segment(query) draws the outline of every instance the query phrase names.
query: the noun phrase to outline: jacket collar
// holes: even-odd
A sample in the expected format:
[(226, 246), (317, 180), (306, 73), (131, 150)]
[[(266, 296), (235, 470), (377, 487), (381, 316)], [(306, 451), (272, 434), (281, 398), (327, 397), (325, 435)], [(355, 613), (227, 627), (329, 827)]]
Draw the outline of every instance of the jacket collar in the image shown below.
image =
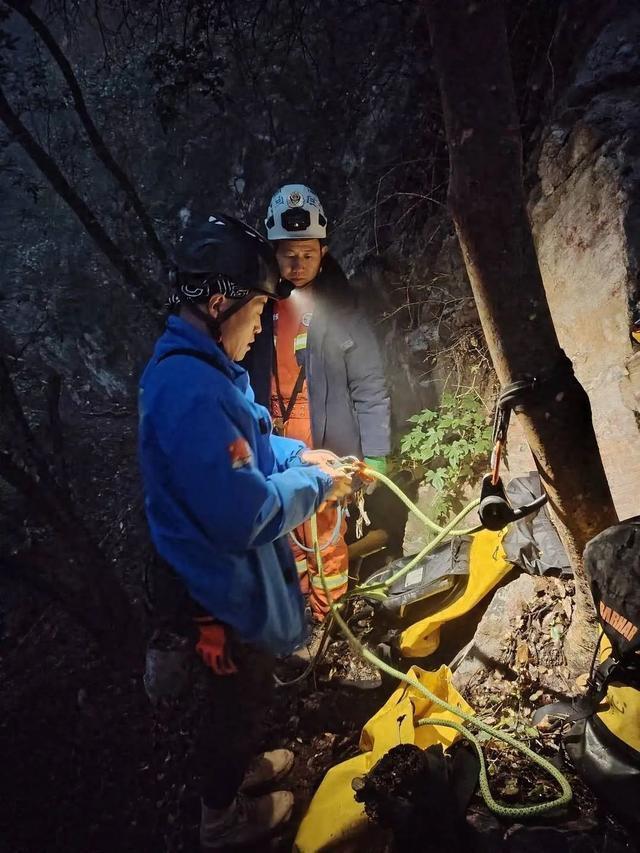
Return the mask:
[(165, 332), (158, 341), (155, 352), (156, 359), (171, 350), (182, 348), (192, 349), (205, 353), (214, 359), (218, 367), (236, 384), (244, 389), (248, 384), (247, 372), (238, 364), (230, 359), (219, 345), (208, 335), (201, 331), (184, 319), (176, 315), (171, 315), (167, 321)]

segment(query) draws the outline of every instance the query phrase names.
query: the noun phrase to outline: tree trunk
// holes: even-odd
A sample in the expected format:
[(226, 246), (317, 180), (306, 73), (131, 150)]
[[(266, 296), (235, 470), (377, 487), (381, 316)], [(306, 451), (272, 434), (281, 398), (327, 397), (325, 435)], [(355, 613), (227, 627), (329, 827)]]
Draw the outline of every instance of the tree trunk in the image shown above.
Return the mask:
[(589, 594), (581, 557), (587, 541), (617, 519), (592, 424), (589, 400), (560, 347), (547, 302), (527, 214), (522, 174), (522, 146), (502, 4), (496, 0), (426, 0), (431, 42), (441, 95), (450, 157), (449, 204), (494, 367), (502, 384), (536, 376), (540, 383), (535, 394), (524, 399), (517, 412), (559, 524), (559, 531), (573, 567), (578, 588), (576, 613), (569, 644), (572, 660), (581, 666), (580, 651), (588, 640)]
[(156, 233), (150, 218), (134, 186), (126, 173), (115, 160), (104, 140), (94, 123), (88, 110), (78, 82), (71, 66), (60, 46), (46, 25), (29, 4), (21, 0), (6, 0), (7, 4), (25, 19), (41, 39), (53, 57), (65, 79), (71, 92), (77, 113), (97, 156), (125, 193), (145, 232), (156, 256), (161, 263), (165, 263), (167, 259), (166, 253)]
[(129, 284), (144, 300), (149, 307), (157, 309), (162, 306), (157, 289), (142, 279), (127, 258), (109, 236), (93, 212), (70, 185), (52, 158), (39, 144), (18, 117), (11, 107), (2, 89), (0, 87), (0, 119), (49, 182), (55, 191), (67, 202), (97, 246)]

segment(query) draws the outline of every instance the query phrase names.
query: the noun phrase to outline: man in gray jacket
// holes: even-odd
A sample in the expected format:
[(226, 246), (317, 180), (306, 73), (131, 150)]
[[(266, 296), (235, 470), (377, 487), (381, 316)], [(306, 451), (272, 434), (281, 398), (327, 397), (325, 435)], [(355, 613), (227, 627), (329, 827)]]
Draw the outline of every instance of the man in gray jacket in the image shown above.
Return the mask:
[[(329, 253), (326, 243), (327, 221), (318, 196), (304, 184), (287, 184), (274, 193), (265, 222), (267, 235), (275, 249), (281, 276), (292, 285), (292, 294), (264, 324), (265, 330), (247, 367), (256, 393), (265, 395), (275, 424), (283, 435), (300, 440), (314, 448), (365, 459), (368, 465), (384, 472), (390, 447), (390, 403), (377, 341), (363, 314), (359, 312), (344, 272)], [(337, 599), (346, 591), (348, 579), (348, 553), (344, 538), (345, 522), (336, 536), (337, 519), (333, 508), (318, 516), (320, 542), (333, 541), (323, 552), (323, 562), (332, 596)], [(312, 555), (293, 545), (303, 590), (308, 593), (313, 616), (320, 621), (329, 609)], [(309, 530), (300, 528), (296, 538), (306, 547), (310, 547)]]

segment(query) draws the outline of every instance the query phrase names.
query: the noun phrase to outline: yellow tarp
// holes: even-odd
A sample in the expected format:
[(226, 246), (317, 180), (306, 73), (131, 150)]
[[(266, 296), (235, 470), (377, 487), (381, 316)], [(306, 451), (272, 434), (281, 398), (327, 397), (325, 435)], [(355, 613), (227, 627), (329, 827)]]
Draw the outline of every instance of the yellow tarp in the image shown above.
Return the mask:
[[(433, 726), (415, 727), (415, 721), (433, 716), (459, 721), (458, 717), (428, 700), (413, 687), (401, 684), (385, 704), (366, 724), (361, 735), (360, 744), (363, 754), (340, 764), (329, 770), (315, 795), (301, 824), (295, 841), (294, 850), (298, 853), (316, 853), (333, 850), (366, 830), (369, 823), (361, 804), (356, 802), (351, 784), (354, 778), (366, 774), (388, 750), (399, 744), (415, 744), (423, 749), (438, 742), (447, 748), (460, 736), (453, 729)], [(436, 695), (472, 714), (473, 712), (451, 683), (451, 672), (445, 665), (435, 672), (427, 672), (415, 666), (409, 672)]]
[(507, 561), (501, 542), (507, 532), (507, 528), (498, 532), (484, 530), (473, 535), (470, 552), (469, 580), (464, 594), (450, 605), (407, 628), (401, 635), (400, 646), (402, 656), (410, 658), (425, 657), (435, 652), (439, 644), (441, 626), (467, 613), (491, 591), (514, 566)]
[[(453, 729), (431, 726), (414, 727), (416, 721), (433, 715), (459, 721), (458, 717), (439, 708), (411, 687), (402, 683), (381, 709), (365, 725), (359, 742), (363, 754), (330, 769), (323, 780), (300, 826), (294, 848), (297, 853), (320, 853), (338, 849), (367, 830), (368, 822), (362, 805), (355, 801), (351, 783), (354, 778), (366, 774), (389, 749), (401, 743), (414, 743), (423, 749), (439, 741), (446, 749), (459, 737)], [(406, 657), (426, 657), (438, 649), (441, 626), (469, 612), (500, 582), (513, 567), (506, 558), (501, 543), (507, 529), (498, 532), (481, 531), (473, 536), (470, 551), (469, 581), (462, 596), (444, 609), (410, 626), (401, 635), (401, 652)], [(450, 670), (443, 665), (437, 672), (428, 672), (414, 666), (409, 672), (435, 694), (472, 714), (471, 709), (452, 685)]]

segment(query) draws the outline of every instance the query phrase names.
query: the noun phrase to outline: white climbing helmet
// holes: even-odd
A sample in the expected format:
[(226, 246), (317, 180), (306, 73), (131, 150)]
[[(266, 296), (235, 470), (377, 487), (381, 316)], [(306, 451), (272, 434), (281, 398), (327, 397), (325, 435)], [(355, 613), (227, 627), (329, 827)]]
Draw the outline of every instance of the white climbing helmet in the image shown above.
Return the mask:
[(272, 241), (291, 239), (326, 239), (327, 221), (320, 200), (314, 191), (302, 184), (289, 184), (281, 187), (273, 196), (270, 202), (265, 223), (268, 239)]

